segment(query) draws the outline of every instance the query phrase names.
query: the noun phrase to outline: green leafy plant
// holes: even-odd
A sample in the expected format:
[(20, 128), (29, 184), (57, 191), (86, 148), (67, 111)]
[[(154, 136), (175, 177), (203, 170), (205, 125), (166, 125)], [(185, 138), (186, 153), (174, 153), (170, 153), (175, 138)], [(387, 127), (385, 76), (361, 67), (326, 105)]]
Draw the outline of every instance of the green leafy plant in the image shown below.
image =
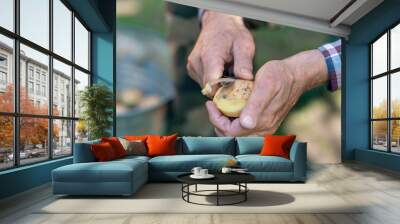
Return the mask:
[(87, 127), (88, 135), (89, 139), (95, 139), (110, 136), (109, 130), (112, 124), (113, 105), (113, 97), (112, 93), (109, 88), (104, 85), (100, 84), (96, 84), (85, 88), (80, 94), (80, 100), (79, 105), (82, 109), (82, 114), (81, 116), (84, 122)]

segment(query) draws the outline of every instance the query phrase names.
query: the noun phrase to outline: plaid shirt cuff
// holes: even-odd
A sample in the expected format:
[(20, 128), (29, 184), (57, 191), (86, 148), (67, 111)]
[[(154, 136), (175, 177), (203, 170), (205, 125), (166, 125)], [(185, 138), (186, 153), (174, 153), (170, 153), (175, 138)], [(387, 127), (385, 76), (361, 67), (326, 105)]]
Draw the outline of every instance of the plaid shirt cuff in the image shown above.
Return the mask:
[(341, 41), (340, 39), (334, 42), (325, 44), (318, 48), (318, 50), (322, 53), (325, 58), (325, 60), (327, 67), (329, 79), (328, 88), (330, 91), (334, 91), (341, 88)]

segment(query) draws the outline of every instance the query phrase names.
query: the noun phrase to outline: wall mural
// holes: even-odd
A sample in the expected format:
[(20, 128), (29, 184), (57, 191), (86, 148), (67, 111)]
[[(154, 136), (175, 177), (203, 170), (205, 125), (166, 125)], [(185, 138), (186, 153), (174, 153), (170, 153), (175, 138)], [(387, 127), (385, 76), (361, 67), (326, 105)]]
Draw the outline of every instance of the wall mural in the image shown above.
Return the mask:
[[(341, 132), (340, 128), (341, 114), (340, 90), (328, 91), (328, 82), (315, 86), (306, 92), (304, 88), (297, 95), (283, 82), (281, 94), (290, 94), (275, 103), (264, 109), (264, 115), (258, 117), (257, 127), (250, 130), (240, 130), (234, 126), (242, 123), (246, 120), (242, 118), (221, 120), (215, 119), (222, 114), (220, 110), (215, 111), (217, 105), (211, 103), (209, 98), (202, 93), (205, 70), (212, 75), (238, 76), (242, 79), (251, 79), (256, 75), (262, 77), (264, 70), (270, 70), (270, 62), (266, 68), (265, 64), (273, 59), (283, 61), (291, 56), (309, 50), (315, 49), (324, 44), (338, 39), (328, 35), (247, 19), (242, 20), (241, 32), (234, 32), (237, 17), (232, 15), (211, 15), (195, 8), (166, 2), (159, 0), (117, 0), (117, 135), (150, 133), (167, 134), (177, 133), (181, 136), (251, 135), (262, 135), (266, 133), (273, 133), (278, 135), (295, 134), (298, 140), (308, 142), (308, 159), (317, 163), (340, 163), (340, 152)], [(249, 49), (234, 49), (249, 53), (254, 47), (253, 69), (243, 73), (236, 66), (247, 62), (245, 57), (242, 61), (226, 56), (223, 69), (208, 68), (206, 63), (196, 63), (200, 54), (195, 53), (209, 44), (221, 43), (211, 47), (220, 48), (230, 43), (232, 36), (243, 35), (235, 38), (250, 41), (244, 45)], [(225, 26), (212, 31), (213, 16), (228, 16)], [(212, 67), (220, 59), (216, 49), (208, 64)], [(226, 32), (215, 36), (222, 39), (212, 42), (212, 32), (222, 31)], [(279, 70), (275, 77), (284, 77), (285, 71)], [(306, 64), (301, 68), (308, 72), (313, 67)], [(194, 63), (187, 70), (188, 57)], [(200, 29), (200, 20), (206, 23)], [(265, 89), (271, 88), (266, 80)], [(274, 107), (282, 108), (274, 112)], [(229, 123), (226, 127), (222, 122)], [(295, 104), (291, 108), (288, 104)]]

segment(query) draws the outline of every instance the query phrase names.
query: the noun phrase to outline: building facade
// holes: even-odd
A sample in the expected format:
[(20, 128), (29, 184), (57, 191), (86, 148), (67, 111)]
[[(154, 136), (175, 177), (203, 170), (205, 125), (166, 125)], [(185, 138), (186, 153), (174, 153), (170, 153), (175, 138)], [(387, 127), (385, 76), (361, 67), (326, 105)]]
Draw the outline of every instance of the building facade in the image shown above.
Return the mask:
[[(44, 110), (49, 108), (49, 79), (50, 79), (48, 66), (32, 58), (26, 56), (25, 52), (21, 51), (20, 58), (20, 84), (21, 94), (26, 92), (26, 95), (34, 109), (40, 108)], [(62, 117), (71, 117), (72, 113), (72, 76), (55, 68), (53, 74), (53, 87), (52, 92), (53, 100), (53, 114)], [(12, 47), (0, 41), (0, 94), (4, 94), (10, 90), (9, 86), (14, 86), (13, 60), (14, 60)], [(53, 144), (62, 150), (63, 146), (67, 146), (69, 148), (72, 141), (71, 130), (72, 126), (72, 122), (61, 120), (54, 120), (53, 124), (57, 127), (59, 133)], [(29, 110), (24, 111), (25, 108), (21, 105), (21, 113), (28, 113), (31, 111)], [(79, 81), (75, 81), (75, 84), (79, 84)]]

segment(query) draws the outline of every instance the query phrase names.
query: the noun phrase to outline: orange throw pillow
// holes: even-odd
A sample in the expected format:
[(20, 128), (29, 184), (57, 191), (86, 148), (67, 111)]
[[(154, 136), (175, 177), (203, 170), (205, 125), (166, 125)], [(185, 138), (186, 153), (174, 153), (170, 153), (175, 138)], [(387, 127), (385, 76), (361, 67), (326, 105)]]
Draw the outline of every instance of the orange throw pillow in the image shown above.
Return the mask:
[(148, 136), (147, 140), (148, 152), (148, 156), (152, 157), (166, 155), (176, 155), (176, 147), (175, 145), (177, 137), (177, 133), (173, 135), (169, 136), (156, 136), (154, 135)]
[(284, 136), (280, 136), (266, 135), (264, 138), (264, 144), (262, 149), (260, 153), (260, 155), (265, 156), (278, 156), (290, 159), (290, 149), (296, 137), (295, 135)]
[(96, 159), (96, 160), (101, 162), (113, 160), (117, 158), (117, 157), (115, 154), (115, 152), (110, 143), (106, 142), (104, 142), (97, 144), (93, 144), (91, 145), (91, 149)]
[(101, 140), (101, 142), (109, 142), (112, 147), (114, 151), (117, 158), (125, 157), (126, 155), (126, 151), (121, 143), (117, 137), (103, 137)]

